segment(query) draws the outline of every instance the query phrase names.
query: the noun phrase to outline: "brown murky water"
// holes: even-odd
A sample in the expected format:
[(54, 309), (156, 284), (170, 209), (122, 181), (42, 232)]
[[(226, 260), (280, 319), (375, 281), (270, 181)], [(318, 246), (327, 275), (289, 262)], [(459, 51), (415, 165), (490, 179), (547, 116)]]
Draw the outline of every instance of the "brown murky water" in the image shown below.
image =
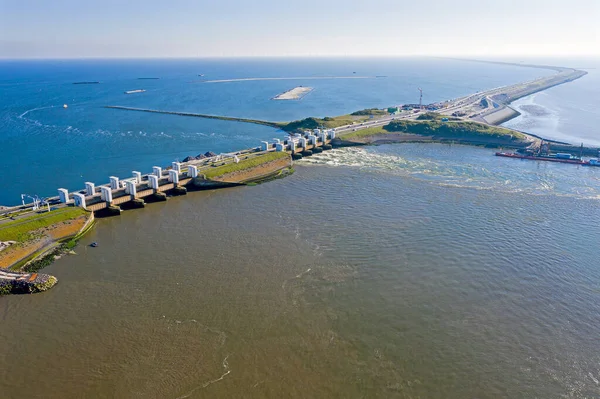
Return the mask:
[[(101, 221), (76, 249), (77, 255), (61, 259), (46, 270), (59, 278), (60, 283), (45, 294), (0, 298), (0, 398), (133, 398), (270, 397), (411, 398), (600, 397), (600, 295), (598, 201), (561, 193), (561, 184), (576, 181), (575, 169), (553, 167), (543, 172), (542, 184), (554, 183), (552, 191), (540, 195), (491, 185), (504, 167), (486, 151), (459, 147), (385, 146), (376, 149), (343, 151), (314, 159), (323, 166), (300, 165), (294, 176), (260, 186), (196, 193)], [(499, 170), (490, 176), (470, 169), (463, 159), (468, 154)], [(600, 180), (579, 176), (599, 193)], [(520, 170), (524, 186), (530, 186), (528, 170)], [(419, 168), (410, 162), (422, 163), (421, 174), (405, 173)], [(399, 158), (388, 168), (386, 161), (390, 156)], [(85, 246), (94, 240), (100, 245), (96, 248)]]

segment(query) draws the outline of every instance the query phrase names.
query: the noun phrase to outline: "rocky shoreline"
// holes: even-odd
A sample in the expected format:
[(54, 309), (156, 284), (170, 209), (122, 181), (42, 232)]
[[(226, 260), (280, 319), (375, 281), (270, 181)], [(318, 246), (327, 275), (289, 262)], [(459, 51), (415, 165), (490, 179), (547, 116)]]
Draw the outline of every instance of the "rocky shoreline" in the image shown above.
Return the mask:
[(55, 277), (47, 274), (35, 273), (27, 273), (11, 272), (0, 270), (0, 295), (17, 294), (27, 294), (43, 292), (53, 287), (59, 280)]

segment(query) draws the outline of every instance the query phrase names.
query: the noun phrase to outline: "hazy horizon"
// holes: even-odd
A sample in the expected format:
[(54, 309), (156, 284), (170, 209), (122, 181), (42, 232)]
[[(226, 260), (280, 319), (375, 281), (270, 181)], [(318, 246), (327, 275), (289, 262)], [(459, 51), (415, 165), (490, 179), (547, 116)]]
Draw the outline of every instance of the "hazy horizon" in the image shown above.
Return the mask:
[(253, 3), (225, 0), (217, 4), (207, 1), (175, 0), (167, 4), (154, 0), (134, 0), (124, 3), (115, 0), (79, 2), (72, 0), (59, 0), (51, 3), (40, 0), (4, 0), (0, 5), (0, 59), (39, 58), (202, 58), (275, 57), (381, 57), (430, 56), (474, 58), (523, 57), (600, 57), (598, 48), (600, 4), (593, 0), (574, 0), (568, 3), (557, 0), (506, 1), (502, 3), (487, 1), (456, 0), (449, 4), (444, 0), (431, 0), (424, 6), (408, 0), (383, 0), (374, 4), (358, 3), (336, 0), (279, 3), (272, 0), (257, 0)]

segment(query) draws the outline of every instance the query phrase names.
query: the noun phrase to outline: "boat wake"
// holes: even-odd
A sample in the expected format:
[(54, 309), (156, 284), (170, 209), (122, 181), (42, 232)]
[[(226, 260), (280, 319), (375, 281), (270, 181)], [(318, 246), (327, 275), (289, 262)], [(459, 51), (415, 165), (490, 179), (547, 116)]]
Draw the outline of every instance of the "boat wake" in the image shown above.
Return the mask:
[(47, 106), (43, 107), (39, 107), (33, 108), (24, 112), (20, 115), (18, 117), (19, 119), (23, 119), (25, 116), (31, 112), (37, 111), (39, 110), (55, 108), (57, 106)]

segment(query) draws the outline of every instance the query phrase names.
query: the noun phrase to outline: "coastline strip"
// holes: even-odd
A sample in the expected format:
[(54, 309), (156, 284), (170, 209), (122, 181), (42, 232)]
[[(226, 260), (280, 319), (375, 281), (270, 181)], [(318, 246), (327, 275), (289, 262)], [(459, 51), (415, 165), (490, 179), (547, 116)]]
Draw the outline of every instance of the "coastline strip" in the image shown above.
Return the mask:
[(314, 76), (312, 77), (269, 77), (239, 78), (225, 79), (213, 80), (209, 80), (193, 81), (190, 83), (222, 83), (233, 82), (256, 81), (285, 80), (312, 80), (335, 79), (372, 79), (379, 78), (376, 76)]

